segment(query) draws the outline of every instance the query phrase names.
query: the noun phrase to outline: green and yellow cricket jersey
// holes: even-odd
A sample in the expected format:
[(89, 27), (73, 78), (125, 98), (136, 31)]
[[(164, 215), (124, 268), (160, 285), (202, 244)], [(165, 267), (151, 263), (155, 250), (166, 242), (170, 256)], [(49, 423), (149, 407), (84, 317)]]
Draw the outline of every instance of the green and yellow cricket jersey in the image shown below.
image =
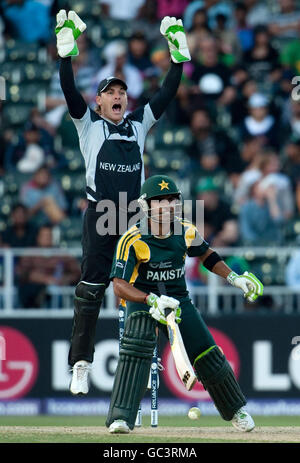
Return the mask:
[[(172, 234), (166, 238), (159, 238), (150, 234), (144, 233), (143, 224), (143, 220), (131, 227), (120, 239), (116, 247), (112, 267), (110, 278), (119, 278), (125, 280), (139, 289), (147, 293), (157, 293), (159, 284), (163, 283), (165, 287), (165, 291), (168, 296), (179, 298), (187, 297), (188, 293), (185, 280), (185, 261), (186, 255), (194, 257), (203, 255), (207, 250), (209, 245), (200, 235), (196, 227), (190, 222), (181, 219), (177, 219), (176, 234)], [(178, 228), (178, 221), (180, 225)]]

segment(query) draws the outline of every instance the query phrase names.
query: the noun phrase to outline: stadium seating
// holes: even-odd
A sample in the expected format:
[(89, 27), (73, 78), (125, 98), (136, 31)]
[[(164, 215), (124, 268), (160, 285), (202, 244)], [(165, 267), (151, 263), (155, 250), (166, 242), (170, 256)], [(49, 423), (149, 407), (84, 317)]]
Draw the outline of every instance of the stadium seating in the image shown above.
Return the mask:
[(298, 216), (288, 221), (284, 229), (285, 242), (288, 244), (299, 244), (300, 228), (300, 216)]
[(189, 128), (181, 127), (169, 128), (171, 127), (162, 127), (161, 129), (159, 126), (155, 132), (154, 140), (155, 148), (158, 148), (168, 150), (176, 148), (183, 149), (191, 144), (191, 133)]
[(80, 242), (82, 233), (82, 217), (69, 217), (59, 224), (59, 232), (60, 236), (59, 238), (59, 242), (62, 247), (76, 247), (80, 246)]
[(23, 127), (25, 123), (29, 118), (31, 109), (34, 105), (26, 103), (22, 104), (18, 103), (13, 103), (9, 104), (5, 103), (3, 106), (3, 122), (4, 128), (10, 128), (18, 129)]

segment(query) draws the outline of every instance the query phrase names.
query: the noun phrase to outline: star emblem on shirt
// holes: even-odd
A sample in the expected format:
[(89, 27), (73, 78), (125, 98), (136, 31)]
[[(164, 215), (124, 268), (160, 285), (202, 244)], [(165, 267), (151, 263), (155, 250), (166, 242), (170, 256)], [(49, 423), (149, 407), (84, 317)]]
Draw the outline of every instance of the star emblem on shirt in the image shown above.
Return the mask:
[(163, 179), (162, 182), (158, 184), (161, 188), (161, 192), (163, 189), (169, 189), (169, 183), (164, 181)]

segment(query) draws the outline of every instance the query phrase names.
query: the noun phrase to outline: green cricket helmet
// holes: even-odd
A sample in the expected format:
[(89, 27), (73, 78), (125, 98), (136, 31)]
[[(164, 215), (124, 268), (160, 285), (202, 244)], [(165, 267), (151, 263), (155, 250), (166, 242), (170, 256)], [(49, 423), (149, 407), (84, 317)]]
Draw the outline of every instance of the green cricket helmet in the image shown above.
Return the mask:
[[(142, 186), (141, 190), (141, 194), (138, 200), (138, 202), (146, 216), (149, 218), (149, 213), (151, 213), (150, 200), (160, 200), (163, 196), (170, 195), (174, 196), (179, 201), (176, 205), (177, 210), (174, 211), (177, 216), (180, 208), (180, 214), (182, 209), (182, 197), (181, 192), (178, 188), (175, 182), (169, 177), (165, 175), (155, 175), (150, 177), (146, 180)], [(151, 218), (155, 220), (153, 214), (151, 214)]]

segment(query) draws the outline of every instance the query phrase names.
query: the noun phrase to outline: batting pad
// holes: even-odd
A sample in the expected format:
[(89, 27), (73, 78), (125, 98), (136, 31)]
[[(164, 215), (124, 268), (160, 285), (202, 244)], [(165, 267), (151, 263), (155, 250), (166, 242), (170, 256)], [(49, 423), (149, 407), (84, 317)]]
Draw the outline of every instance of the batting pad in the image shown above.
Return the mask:
[(124, 332), (121, 343), (119, 360), (115, 376), (109, 411), (106, 422), (108, 428), (112, 422), (117, 419), (126, 421), (130, 429), (134, 428), (136, 417), (140, 403), (146, 392), (154, 348), (156, 344), (156, 336), (155, 331), (156, 321), (146, 312), (142, 311), (131, 314), (127, 319)]
[(214, 347), (198, 357), (195, 362), (194, 365), (198, 378), (210, 395), (217, 409), (224, 420), (230, 421), (238, 410), (246, 404), (246, 400), (235, 377), (232, 369), (221, 350), (216, 345)]

